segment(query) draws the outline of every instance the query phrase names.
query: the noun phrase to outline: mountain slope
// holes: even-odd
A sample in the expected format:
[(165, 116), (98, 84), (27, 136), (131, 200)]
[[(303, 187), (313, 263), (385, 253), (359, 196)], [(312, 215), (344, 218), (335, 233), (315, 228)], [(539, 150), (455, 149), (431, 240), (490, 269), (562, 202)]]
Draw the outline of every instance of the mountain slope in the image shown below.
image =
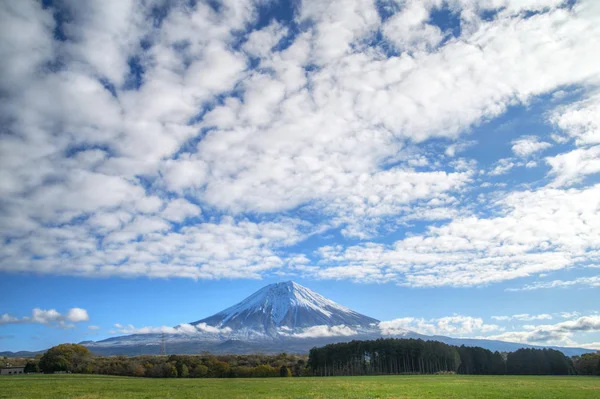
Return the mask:
[[(203, 352), (209, 352), (217, 354), (243, 354), (262, 353), (275, 354), (284, 352), (304, 354), (314, 347), (323, 346), (330, 343), (347, 342), (354, 340), (368, 340), (380, 338), (382, 336), (360, 335), (341, 336), (299, 339), (299, 338), (256, 341), (230, 340), (221, 342), (196, 340), (182, 341), (169, 341), (166, 345), (167, 354), (197, 354)], [(535, 348), (539, 349), (550, 348), (558, 350), (569, 356), (581, 355), (585, 353), (595, 353), (596, 351), (583, 348), (547, 346), (539, 346), (492, 340), (459, 339), (440, 336), (424, 336), (417, 334), (408, 334), (407, 336), (393, 337), (388, 336), (383, 338), (409, 338), (438, 341), (457, 346), (476, 346), (493, 351), (502, 351), (511, 352), (523, 348)], [(160, 336), (153, 341), (149, 340), (147, 344), (127, 345), (105, 345), (99, 346), (84, 344), (94, 353), (100, 355), (125, 355), (160, 354)]]
[(241, 302), (214, 315), (192, 323), (192, 325), (204, 324), (219, 328), (229, 328), (233, 330), (248, 329), (271, 336), (275, 336), (282, 333), (317, 326), (337, 326), (342, 325), (367, 327), (380, 322), (376, 319), (363, 315), (336, 303), (297, 283), (290, 281), (269, 285), (256, 292)]
[[(440, 341), (453, 345), (479, 346), (490, 350), (513, 351), (522, 348), (535, 346), (510, 342), (475, 339), (462, 339), (440, 336), (427, 336), (409, 331), (401, 331), (395, 336), (382, 336), (378, 320), (361, 314), (334, 302), (301, 285), (290, 281), (268, 285), (242, 301), (209, 317), (187, 324), (180, 325), (175, 334), (136, 334), (109, 338), (102, 341), (82, 343), (95, 353), (106, 355), (126, 355), (158, 354), (164, 338), (168, 353), (188, 354), (206, 351), (214, 353), (275, 353), (279, 352), (306, 353), (313, 347), (330, 343), (382, 338), (409, 338)], [(566, 354), (571, 355), (595, 352), (582, 348), (557, 348)]]

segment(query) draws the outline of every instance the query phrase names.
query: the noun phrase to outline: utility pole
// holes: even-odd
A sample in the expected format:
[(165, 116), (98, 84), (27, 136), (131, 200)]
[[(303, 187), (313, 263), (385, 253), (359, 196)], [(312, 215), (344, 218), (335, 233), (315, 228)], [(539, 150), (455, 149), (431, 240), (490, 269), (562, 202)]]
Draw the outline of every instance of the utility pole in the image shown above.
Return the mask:
[(160, 355), (165, 356), (166, 356), (166, 348), (165, 337), (165, 333), (163, 332), (162, 331), (161, 338)]

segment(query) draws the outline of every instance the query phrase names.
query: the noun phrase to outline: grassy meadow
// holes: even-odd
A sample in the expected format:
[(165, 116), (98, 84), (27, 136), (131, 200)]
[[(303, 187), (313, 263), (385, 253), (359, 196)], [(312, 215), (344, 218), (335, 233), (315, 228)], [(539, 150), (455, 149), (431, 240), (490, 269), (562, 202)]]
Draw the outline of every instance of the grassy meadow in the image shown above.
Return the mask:
[(466, 376), (460, 375), (337, 377), (305, 378), (202, 379), (161, 379), (84, 375), (26, 375), (0, 377), (0, 398), (77, 398), (82, 399), (137, 398), (341, 398), (507, 398), (550, 399), (554, 398), (585, 399), (600, 398), (600, 378), (575, 376), (569, 377), (545, 376)]

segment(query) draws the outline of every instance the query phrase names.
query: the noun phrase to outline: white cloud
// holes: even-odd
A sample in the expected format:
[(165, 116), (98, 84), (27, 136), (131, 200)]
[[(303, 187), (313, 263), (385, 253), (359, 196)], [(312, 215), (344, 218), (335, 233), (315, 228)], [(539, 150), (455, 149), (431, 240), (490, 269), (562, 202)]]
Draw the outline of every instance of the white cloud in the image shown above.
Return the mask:
[(407, 329), (419, 328), (415, 325), (418, 320), (412, 317), (406, 317), (404, 318), (400, 318), (389, 321), (383, 321), (379, 323), (379, 327), (383, 335), (403, 335), (411, 330)]
[(113, 326), (118, 330), (110, 332), (114, 334), (118, 333), (125, 334), (158, 334), (162, 333), (169, 334), (176, 334), (180, 332), (174, 327), (163, 326), (159, 327), (150, 327), (148, 326), (140, 328), (135, 328), (132, 324), (126, 325), (122, 325), (117, 323)]
[(597, 92), (590, 94), (582, 100), (574, 103), (565, 105), (558, 108), (552, 113), (550, 119), (554, 124), (565, 132), (570, 138), (574, 138), (577, 145), (591, 145), (600, 143), (600, 105), (600, 94)]
[[(55, 39), (55, 10), (33, 0), (1, 4), (0, 89), (7, 97), (0, 106), (0, 118), (7, 133), (0, 142), (0, 260), (0, 271), (85, 276), (132, 276), (206, 278), (257, 278), (282, 269), (304, 254), (289, 254), (289, 247), (328, 229), (338, 229), (345, 237), (364, 241), (303, 266), (307, 275), (417, 285), (480, 285), (558, 269), (589, 260), (597, 235), (592, 196), (598, 195), (595, 185), (569, 191), (566, 187), (598, 172), (596, 144), (598, 95), (593, 88), (599, 74), (596, 36), (600, 35), (600, 13), (595, 0), (581, 0), (568, 9), (558, 0), (503, 1), (404, 1), (390, 8), (390, 18), (381, 18), (373, 1), (302, 1), (294, 12), (296, 30), (279, 21), (257, 29), (260, 5), (250, 0), (226, 1), (217, 9), (206, 3), (174, 3), (159, 24), (150, 3), (134, 1), (61, 2), (59, 6), (70, 18), (60, 27), (67, 40)], [(481, 209), (467, 197), (471, 188), (488, 183), (473, 159), (454, 158), (472, 129), (504, 113), (568, 86), (581, 86), (585, 97), (552, 110), (548, 120), (581, 147), (546, 159), (555, 182), (524, 194), (507, 186), (505, 200)], [(447, 5), (462, 20), (459, 38), (433, 25), (431, 12)], [(525, 137), (513, 143), (514, 154), (524, 157), (539, 153), (548, 142)], [(393, 245), (363, 242), (401, 226), (406, 227), (406, 238)], [(505, 157), (488, 173), (498, 179), (521, 162)], [(428, 224), (424, 230), (411, 230), (411, 222)], [(499, 11), (491, 18), (481, 19), (482, 11)], [(444, 140), (443, 149), (435, 148), (434, 138)], [(566, 227), (570, 237), (557, 235)]]
[[(102, 241), (81, 227), (54, 229), (43, 229), (25, 238), (15, 239), (0, 251), (13, 260), (6, 267), (10, 270), (33, 271), (45, 273), (63, 273), (92, 276), (143, 276), (164, 277), (175, 276), (191, 278), (258, 278), (263, 272), (285, 266), (286, 259), (278, 254), (278, 249), (299, 242), (312, 233), (314, 227), (298, 219), (282, 219), (278, 221), (257, 223), (225, 217), (218, 223), (205, 223), (182, 227), (178, 232), (170, 231), (170, 226), (166, 221), (155, 217), (137, 216), (134, 220), (109, 234)], [(30, 260), (27, 254), (33, 252), (40, 259)], [(68, 251), (71, 262), (66, 263), (63, 254)], [(96, 251), (97, 245), (102, 245), (103, 251)]]
[(184, 221), (188, 217), (192, 217), (201, 215), (201, 209), (197, 206), (185, 200), (181, 199), (177, 199), (170, 202), (167, 206), (162, 212), (162, 217), (169, 220), (176, 222), (180, 222)]
[(442, 41), (444, 35), (438, 27), (427, 23), (430, 16), (430, 11), (427, 7), (427, 2), (417, 1), (408, 1), (400, 12), (396, 14), (384, 23), (382, 31), (385, 37), (397, 47), (400, 51), (421, 51), (436, 48), (438, 44)]
[(461, 315), (456, 315), (426, 320), (422, 318), (405, 317), (389, 321), (383, 321), (379, 323), (379, 327), (383, 335), (402, 335), (408, 331), (411, 331), (427, 335), (450, 335), (456, 337), (461, 337), (468, 336), (479, 333), (486, 333), (503, 330), (500, 326), (493, 324), (486, 324), (481, 318)]
[(541, 141), (535, 136), (524, 136), (512, 142), (512, 149), (513, 153), (518, 156), (523, 158), (528, 157), (532, 155), (542, 151), (552, 146), (550, 143)]
[(67, 313), (65, 317), (67, 321), (76, 322), (88, 321), (89, 317), (88, 313), (85, 309), (79, 308), (72, 308)]
[(549, 325), (540, 325), (532, 326), (525, 331), (515, 331), (507, 332), (497, 335), (484, 337), (487, 339), (495, 339), (512, 342), (517, 342), (535, 344), (568, 344), (570, 347), (575, 345), (572, 340), (574, 334), (586, 332), (595, 332), (600, 331), (600, 316), (584, 316), (576, 319)]
[(332, 326), (322, 325), (305, 328), (303, 331), (290, 334), (292, 337), (299, 338), (315, 338), (337, 336), (349, 336), (356, 335), (357, 331), (353, 330), (351, 327), (343, 325)]
[(88, 328), (88, 330), (97, 331), (95, 330), (100, 330), (101, 328), (101, 327), (94, 325), (89, 325)]
[(591, 342), (589, 343), (576, 344), (572, 346), (581, 347), (598, 351), (600, 350), (600, 342)]
[(502, 175), (507, 173), (516, 166), (515, 162), (513, 162), (513, 160), (509, 158), (505, 158), (500, 160), (496, 163), (496, 165), (489, 173), (489, 175), (493, 176), (497, 176)]
[[(32, 1), (15, 2), (3, 3), (0, 7), (0, 31), (3, 39), (1, 63), (2, 75), (0, 79), (0, 85), (12, 91), (20, 89), (19, 84), (30, 77), (42, 63), (52, 58), (53, 54), (53, 42), (51, 38), (51, 33), (56, 25), (50, 9), (44, 10), (40, 3)], [(4, 58), (9, 54), (13, 55), (11, 59)]]
[(513, 279), (565, 268), (582, 262), (591, 263), (597, 262), (596, 244), (600, 233), (597, 209), (600, 196), (600, 185), (580, 190), (572, 189), (567, 191), (544, 188), (534, 191), (514, 192), (498, 200), (495, 204), (498, 216), (486, 218), (472, 216), (456, 218), (448, 224), (430, 228), (423, 234), (413, 235), (389, 245), (374, 243), (365, 243), (348, 247), (325, 247), (321, 253), (320, 269), (308, 272), (317, 278), (330, 279), (353, 279), (359, 281), (392, 281), (402, 285), (417, 286), (474, 286)]
[(525, 165), (526, 168), (534, 168), (538, 166), (537, 162), (533, 161), (528, 161)]
[(86, 310), (81, 308), (71, 308), (64, 315), (53, 309), (46, 310), (38, 308), (33, 308), (31, 316), (16, 317), (6, 313), (0, 316), (0, 325), (13, 324), (41, 324), (53, 327), (66, 328), (72, 328), (75, 326), (69, 323), (77, 323), (89, 320), (89, 316)]
[(0, 317), (0, 324), (16, 324), (22, 321), (16, 317), (10, 315), (5, 313)]
[(311, 21), (315, 23), (312, 32), (312, 45), (314, 49), (314, 60), (320, 64), (326, 64), (334, 61), (350, 53), (352, 49), (352, 45), (375, 30), (380, 22), (374, 2), (367, 0), (360, 0), (352, 2), (348, 2), (341, 0), (324, 1), (314, 0), (302, 1), (299, 11), (299, 22)]
[(263, 58), (267, 57), (271, 53), (271, 49), (286, 35), (288, 31), (287, 27), (283, 26), (275, 21), (266, 27), (249, 34), (246, 42), (242, 47), (244, 51), (254, 57)]
[(510, 321), (514, 320), (523, 321), (546, 320), (551, 320), (553, 317), (549, 314), (529, 315), (531, 314), (515, 314), (517, 315), (503, 316), (491, 316), (492, 319), (499, 321)]
[(589, 288), (600, 287), (600, 276), (593, 276), (591, 277), (581, 277), (571, 280), (561, 280), (543, 281), (539, 281), (529, 284), (523, 286), (519, 288), (511, 288), (506, 290), (513, 291), (529, 291), (541, 289), (562, 288), (576, 287)]
[(561, 312), (560, 315), (562, 318), (569, 319), (579, 317), (581, 314), (578, 312)]
[(142, 28), (143, 20), (133, 0), (124, 0), (122, 1), (91, 1), (83, 3), (75, 1), (66, 1), (68, 11), (76, 23), (69, 24), (66, 30), (67, 36), (73, 40), (67, 43), (69, 53), (73, 55), (79, 61), (90, 67), (100, 76), (104, 76), (118, 84), (123, 84), (127, 76), (128, 70), (128, 54), (134, 54), (139, 44), (136, 40), (141, 34), (145, 33)]
[(130, 324), (126, 325), (118, 324), (118, 323), (114, 325), (117, 331), (110, 331), (114, 334), (118, 333), (125, 334), (158, 334), (162, 333), (167, 334), (174, 334), (193, 335), (205, 333), (218, 334), (226, 334), (232, 331), (229, 327), (220, 328), (208, 326), (204, 323), (197, 325), (183, 324), (173, 327), (166, 326), (156, 327), (152, 327), (148, 326), (140, 328), (137, 328)]
[(564, 186), (570, 186), (581, 181), (586, 176), (600, 173), (600, 146), (595, 146), (587, 149), (579, 148), (570, 152), (546, 158), (546, 162), (550, 165), (552, 169), (550, 173), (555, 177), (552, 185), (557, 187)]
[(194, 326), (197, 330), (198, 330), (210, 333), (218, 334), (223, 333), (228, 333), (232, 330), (228, 327), (220, 328), (212, 326), (210, 326), (205, 323), (200, 323)]

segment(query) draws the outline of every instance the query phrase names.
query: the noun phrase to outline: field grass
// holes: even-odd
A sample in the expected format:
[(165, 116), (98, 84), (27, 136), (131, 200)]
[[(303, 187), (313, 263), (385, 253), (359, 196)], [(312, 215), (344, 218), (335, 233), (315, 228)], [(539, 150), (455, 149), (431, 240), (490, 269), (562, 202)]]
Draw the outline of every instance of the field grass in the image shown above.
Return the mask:
[(585, 399), (600, 398), (600, 378), (592, 377), (510, 376), (387, 376), (363, 377), (293, 378), (245, 379), (156, 379), (83, 375), (0, 376), (0, 398), (54, 398), (58, 399), (73, 398), (83, 399), (132, 398), (264, 398), (480, 398), (507, 398), (550, 399), (554, 398)]

